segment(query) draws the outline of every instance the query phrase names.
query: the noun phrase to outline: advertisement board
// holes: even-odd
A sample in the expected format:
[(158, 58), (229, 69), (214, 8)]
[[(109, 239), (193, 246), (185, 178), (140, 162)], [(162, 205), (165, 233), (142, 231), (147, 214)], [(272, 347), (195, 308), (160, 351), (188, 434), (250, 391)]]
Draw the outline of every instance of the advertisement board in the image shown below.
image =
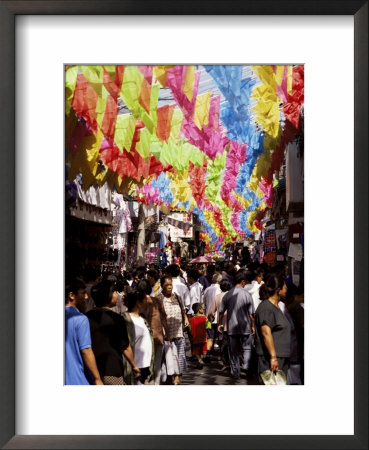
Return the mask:
[(170, 235), (173, 242), (174, 242), (179, 238), (188, 238), (193, 239), (193, 225), (192, 214), (190, 213), (177, 212), (173, 212), (167, 217), (168, 221), (168, 227), (170, 231)]

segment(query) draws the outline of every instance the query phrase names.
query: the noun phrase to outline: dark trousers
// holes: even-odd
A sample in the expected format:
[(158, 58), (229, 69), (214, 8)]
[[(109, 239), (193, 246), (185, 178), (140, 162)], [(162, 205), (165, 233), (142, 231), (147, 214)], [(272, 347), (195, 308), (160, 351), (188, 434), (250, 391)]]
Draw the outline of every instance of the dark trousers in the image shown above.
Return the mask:
[(219, 339), (221, 355), (222, 361), (225, 366), (230, 366), (229, 353), (228, 334), (225, 332), (224, 331), (222, 335), (219, 335), (223, 338), (220, 340)]
[(252, 355), (253, 337), (250, 333), (246, 335), (228, 335), (229, 341), (229, 356), (230, 360), (231, 372), (234, 377), (240, 377), (240, 355), (242, 359), (242, 369), (248, 370), (250, 366), (251, 356)]

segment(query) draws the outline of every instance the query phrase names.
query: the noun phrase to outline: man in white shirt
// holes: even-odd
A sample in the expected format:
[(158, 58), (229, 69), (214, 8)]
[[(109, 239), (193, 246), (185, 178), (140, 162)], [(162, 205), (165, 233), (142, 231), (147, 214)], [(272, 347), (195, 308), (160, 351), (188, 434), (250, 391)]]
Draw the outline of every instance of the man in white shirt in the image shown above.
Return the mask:
[(185, 309), (188, 310), (191, 304), (190, 297), (190, 293), (188, 288), (185, 283), (182, 282), (179, 276), (180, 274), (180, 267), (176, 264), (170, 264), (164, 271), (169, 274), (172, 278), (173, 292), (177, 294), (180, 298)]
[(187, 275), (187, 279), (190, 286), (190, 304), (188, 312), (187, 311), (188, 316), (192, 316), (194, 313), (192, 307), (193, 304), (198, 303), (203, 303), (203, 289), (202, 285), (198, 282), (200, 275), (199, 271), (196, 269), (192, 269), (188, 271)]
[[(219, 283), (223, 280), (222, 275), (218, 273), (213, 275), (212, 279), (212, 283), (209, 287), (205, 289), (204, 294), (204, 303), (206, 312), (206, 316), (209, 316), (210, 308), (216, 296), (217, 295), (222, 292)], [(208, 352), (207, 358), (209, 358), (209, 354), (213, 347), (215, 340), (217, 336), (217, 330), (218, 314), (217, 311), (212, 322), (212, 328), (206, 330), (207, 334), (207, 354)]]
[[(253, 299), (254, 307), (255, 312), (257, 308), (261, 302), (259, 294), (259, 290), (261, 286), (263, 283), (263, 271), (261, 268), (257, 268), (253, 273), (252, 271), (252, 279), (251, 284), (246, 284), (244, 288), (245, 289), (250, 293)], [(247, 274), (250, 275), (250, 271), (247, 271)]]
[[(204, 294), (204, 303), (206, 311), (206, 315), (207, 317), (209, 313), (209, 309), (212, 302), (216, 295), (220, 293), (221, 291), (219, 284), (222, 280), (222, 275), (218, 274), (214, 274), (212, 278), (212, 283), (209, 287), (205, 289)], [(217, 323), (216, 317), (213, 322), (213, 323)]]

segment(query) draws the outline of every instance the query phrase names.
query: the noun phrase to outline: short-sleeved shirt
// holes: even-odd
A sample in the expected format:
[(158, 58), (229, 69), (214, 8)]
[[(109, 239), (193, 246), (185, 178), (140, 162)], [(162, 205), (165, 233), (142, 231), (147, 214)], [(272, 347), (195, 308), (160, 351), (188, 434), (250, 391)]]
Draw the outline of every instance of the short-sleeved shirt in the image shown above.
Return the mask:
[(192, 339), (193, 339), (192, 344), (196, 345), (197, 344), (201, 344), (206, 343), (207, 338), (206, 334), (207, 324), (209, 322), (206, 317), (207, 316), (201, 315), (194, 315), (189, 321), (190, 323)]
[[(218, 283), (212, 283), (204, 292), (204, 299), (205, 311), (206, 315), (210, 315), (209, 314), (210, 307), (216, 295), (222, 292)], [(217, 323), (217, 320), (214, 320), (214, 323)]]
[[(213, 322), (218, 323), (218, 312), (221, 302), (223, 298), (226, 293), (224, 292), (219, 292), (221, 293), (217, 294), (213, 300), (210, 305), (209, 311), (209, 315), (211, 315), (215, 316), (215, 318)], [(227, 312), (225, 312), (223, 316), (222, 324), (220, 324), (224, 326), (224, 332), (228, 331), (227, 330)]]
[(265, 324), (271, 328), (272, 335), (277, 357), (290, 357), (290, 345), (291, 327), (289, 322), (281, 310), (274, 305), (268, 300), (264, 300), (259, 305), (255, 314), (256, 336), (256, 351), (258, 355), (263, 355), (269, 358), (269, 353), (265, 346), (261, 331), (261, 326)]
[(128, 348), (129, 342), (126, 325), (124, 318), (115, 312), (107, 309), (99, 308), (95, 308), (86, 314), (90, 323), (92, 343), (92, 348), (95, 355), (98, 368), (101, 376), (110, 376), (121, 377), (123, 373), (122, 349)]
[(222, 275), (222, 278), (230, 282), (233, 287), (234, 285), (234, 278), (226, 272), (223, 271), (221, 275)]
[(86, 385), (90, 384), (86, 376), (85, 369), (81, 353), (81, 350), (91, 348), (91, 339), (89, 322), (86, 316), (80, 312), (77, 308), (68, 305), (65, 309), (65, 385)]
[(253, 299), (254, 305), (254, 310), (256, 311), (257, 308), (261, 302), (259, 294), (259, 290), (263, 282), (260, 284), (255, 280), (253, 280), (252, 283), (245, 286), (244, 289), (250, 293)]
[(241, 287), (234, 287), (223, 296), (219, 309), (220, 314), (227, 311), (227, 331), (229, 335), (242, 335), (251, 334), (251, 322), (250, 315), (254, 314), (254, 308), (252, 296), (247, 291)]
[(136, 363), (139, 368), (144, 368), (149, 367), (151, 363), (152, 353), (152, 343), (149, 329), (147, 327), (143, 318), (141, 317), (137, 317), (131, 314), (131, 319), (134, 325), (135, 331), (134, 357)]
[(172, 294), (171, 298), (164, 297), (164, 294), (159, 294), (158, 298), (162, 300), (164, 308), (166, 314), (169, 336), (166, 337), (169, 339), (179, 338), (183, 337), (183, 322), (182, 311), (179, 303), (180, 299), (174, 294)]
[(172, 282), (173, 290), (172, 292), (178, 294), (178, 295), (181, 299), (182, 303), (184, 307), (189, 308), (191, 303), (190, 298), (190, 292), (187, 286), (177, 277), (176, 278), (172, 278)]
[(194, 312), (192, 309), (193, 304), (198, 303), (202, 303), (202, 299), (203, 289), (202, 285), (197, 281), (191, 285), (190, 288), (190, 304), (188, 312), (188, 314), (193, 314)]
[(153, 338), (155, 343), (164, 344), (163, 324), (162, 320), (166, 319), (166, 314), (164, 309), (163, 302), (161, 298), (156, 298), (154, 297), (151, 304), (146, 304), (142, 312), (148, 322), (153, 333)]

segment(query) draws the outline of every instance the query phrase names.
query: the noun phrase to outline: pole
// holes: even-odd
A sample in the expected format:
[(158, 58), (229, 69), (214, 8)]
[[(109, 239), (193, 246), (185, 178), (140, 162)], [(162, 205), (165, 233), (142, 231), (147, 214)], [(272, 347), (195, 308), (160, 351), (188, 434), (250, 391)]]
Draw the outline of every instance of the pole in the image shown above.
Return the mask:
[(145, 217), (143, 203), (140, 203), (139, 208), (138, 218), (139, 220), (138, 228), (137, 249), (137, 255), (136, 260), (138, 265), (144, 265), (145, 263), (144, 255), (145, 237)]

